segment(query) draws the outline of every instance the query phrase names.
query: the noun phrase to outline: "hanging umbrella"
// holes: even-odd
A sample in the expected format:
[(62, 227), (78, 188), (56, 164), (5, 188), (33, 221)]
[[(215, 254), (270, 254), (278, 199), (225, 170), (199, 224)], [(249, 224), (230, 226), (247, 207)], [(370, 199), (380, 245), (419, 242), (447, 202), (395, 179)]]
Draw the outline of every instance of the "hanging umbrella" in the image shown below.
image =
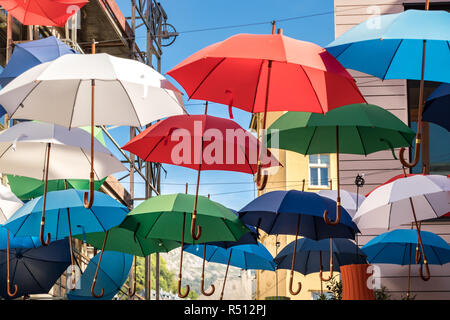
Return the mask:
[(80, 278), (77, 286), (79, 289), (70, 290), (67, 294), (67, 298), (70, 300), (90, 300), (93, 298), (89, 290), (95, 273), (99, 265), (99, 256), (103, 253), (103, 264), (99, 270), (100, 274), (99, 284), (103, 288), (105, 293), (101, 298), (103, 300), (111, 300), (120, 291), (128, 276), (133, 262), (133, 256), (122, 252), (106, 251), (97, 254), (92, 258), (83, 274)]
[[(83, 234), (93, 232), (104, 232), (120, 224), (128, 213), (128, 209), (117, 201), (104, 193), (96, 192), (97, 198), (90, 210), (84, 207), (83, 191), (72, 189), (68, 190), (48, 192), (47, 199), (43, 196), (29, 201), (12, 216), (4, 226), (16, 237), (43, 235), (47, 230), (47, 238), (50, 238), (49, 234), (52, 234), (54, 240), (63, 239), (69, 236), (69, 244), (72, 245), (72, 235)], [(46, 200), (46, 223), (43, 227), (41, 221), (43, 203)], [(75, 265), (72, 248), (70, 247), (71, 258), (73, 267)]]
[[(295, 235), (297, 240), (299, 235), (316, 240), (328, 238), (349, 238), (354, 239), (358, 229), (347, 212), (342, 209), (341, 220), (337, 225), (331, 226), (326, 223), (323, 218), (324, 212), (329, 212), (330, 216), (336, 217), (336, 202), (312, 192), (306, 192), (294, 190), (288, 191), (273, 191), (264, 194), (252, 201), (239, 211), (239, 216), (242, 222), (263, 230), (268, 234), (280, 234)], [(301, 283), (296, 291), (292, 289), (295, 260), (295, 253), (293, 256), (290, 277), (289, 290), (292, 295), (297, 295), (301, 289)]]
[(272, 255), (262, 244), (258, 243), (256, 244), (246, 244), (238, 245), (228, 248), (229, 249), (207, 244), (203, 246), (198, 244), (194, 245), (189, 245), (185, 247), (185, 251), (207, 260), (208, 261), (227, 265), (222, 290), (220, 296), (220, 300), (222, 300), (224, 292), (228, 271), (230, 265), (236, 267), (246, 270), (268, 270), (275, 271), (275, 264)]
[[(232, 106), (254, 113), (264, 112), (262, 130), (266, 129), (267, 112), (276, 111), (299, 111), (323, 113), (346, 104), (365, 102), (351, 75), (326, 50), (315, 44), (298, 40), (279, 34), (273, 34), (276, 28), (273, 23), (272, 35), (239, 34), (209, 46), (195, 53), (168, 72), (186, 91), (190, 99), (201, 99), (229, 105), (229, 112), (232, 119)], [(259, 189), (264, 189), (267, 176), (261, 181), (261, 166), (258, 165), (257, 181)]]
[(184, 298), (188, 295), (190, 289), (188, 285), (184, 294), (181, 291), (182, 267), (184, 244), (186, 242), (191, 244), (218, 241), (236, 241), (249, 231), (234, 213), (222, 205), (203, 196), (198, 196), (197, 201), (197, 215), (198, 223), (205, 227), (200, 241), (193, 238), (186, 226), (189, 228), (189, 222), (186, 223), (186, 219), (192, 214), (196, 199), (195, 195), (181, 194), (174, 194), (170, 195), (162, 195), (148, 199), (132, 210), (126, 217), (121, 226), (134, 232), (145, 239), (149, 238), (179, 241), (181, 240), (181, 248), (180, 265), (178, 281), (178, 293), (179, 297)]
[[(392, 230), (394, 231), (384, 233), (374, 238), (361, 248), (366, 255), (369, 263), (378, 264), (389, 264), (408, 265), (408, 284), (407, 297), (409, 297), (410, 289), (410, 272), (412, 251), (419, 245), (418, 240), (418, 234), (417, 230)], [(420, 264), (419, 274), (424, 279), (422, 268), (425, 263), (427, 269), (429, 264), (443, 265), (450, 262), (450, 246), (446, 241), (434, 233), (425, 231), (420, 231), (420, 237), (423, 243), (423, 248), (426, 252), (426, 259), (424, 254), (419, 261), (416, 261), (416, 264)]]
[[(336, 153), (337, 177), (337, 200), (338, 210), (337, 219), (333, 223), (324, 213), (324, 218), (327, 223), (334, 224), (339, 222), (340, 216), (340, 204), (339, 153), (345, 153), (366, 155), (380, 150), (391, 149), (394, 155), (393, 148), (397, 147), (410, 146), (415, 133), (399, 119), (388, 111), (378, 106), (367, 104), (354, 104), (341, 107), (331, 111), (324, 115), (299, 112), (288, 112), (276, 120), (269, 128), (267, 136), (267, 144), (270, 148), (272, 141), (272, 130), (276, 130), (279, 137), (279, 148), (293, 151), (304, 154)], [(304, 139), (297, 139), (300, 135)]]
[[(352, 218), (355, 216), (357, 210), (364, 200), (365, 196), (344, 190), (341, 190), (340, 193), (342, 206)], [(338, 194), (337, 190), (319, 190), (318, 193), (319, 195), (330, 199), (337, 202), (337, 194)]]
[[(76, 128), (69, 130), (63, 127), (46, 123), (32, 122), (22, 122), (0, 133), (0, 172), (8, 174), (15, 174), (44, 180), (44, 197), (42, 213), (41, 238), (43, 246), (50, 242), (49, 235), (45, 242), (44, 239), (46, 192), (47, 194), (46, 181), (54, 179), (89, 178), (88, 171), (92, 164), (87, 155), (89, 147), (89, 135), (86, 131)], [(125, 170), (121, 162), (110, 153), (99, 141), (95, 140), (93, 146), (97, 152), (95, 157), (94, 176), (97, 180), (101, 179), (113, 173)]]
[(444, 128), (448, 131), (450, 131), (450, 83), (444, 83), (437, 88), (428, 98), (425, 104), (424, 110), (422, 114), (423, 118), (423, 121), (431, 122), (436, 124)]
[[(196, 199), (198, 196), (201, 170), (221, 170), (241, 172), (255, 174), (257, 170), (257, 160), (261, 146), (258, 140), (250, 133), (246, 131), (234, 121), (207, 115), (207, 103), (204, 115), (186, 115), (174, 116), (159, 122), (148, 128), (125, 145), (123, 149), (132, 152), (145, 161), (174, 164), (197, 170), (197, 178)], [(197, 200), (193, 210), (191, 226), (191, 236), (197, 239), (201, 236), (202, 227), (197, 225), (197, 231), (195, 230), (197, 215)], [(266, 150), (264, 150), (265, 158), (262, 166), (266, 167), (279, 165), (278, 161)], [(179, 151), (180, 143), (185, 147)], [(182, 159), (178, 156), (182, 152)], [(183, 140), (179, 142), (180, 136)]]
[(65, 54), (74, 54), (77, 52), (52, 35), (50, 37), (28, 42), (16, 44), (12, 55), (7, 64), (0, 75), (0, 85), (4, 87), (12, 80), (27, 70), (39, 64), (51, 61)]
[(404, 157), (404, 147), (400, 152), (400, 160), (405, 167), (411, 168), (418, 164), (421, 140), (424, 81), (450, 82), (450, 66), (447, 62), (450, 58), (450, 52), (447, 47), (450, 40), (450, 14), (445, 11), (429, 11), (429, 0), (425, 1), (425, 10), (407, 10), (401, 13), (391, 14), (374, 17), (354, 27), (328, 45), (327, 50), (333, 55), (347, 68), (356, 70), (376, 76), (382, 79), (407, 79), (420, 80), (416, 143), (414, 159), (412, 163), (408, 163)]
[[(124, 228), (119, 225), (107, 231), (108, 232), (108, 236), (104, 246), (103, 245), (106, 234), (105, 232), (99, 232), (89, 233), (75, 236), (75, 237), (88, 243), (96, 249), (100, 249), (104, 248), (104, 252), (115, 251), (133, 255), (134, 256), (146, 257), (151, 254), (158, 252), (168, 252), (180, 246), (179, 242), (171, 240), (167, 240), (148, 238), (146, 239), (136, 234), (136, 232)], [(134, 263), (134, 290), (130, 288), (128, 293), (130, 297), (135, 296), (136, 286), (136, 263)], [(100, 262), (102, 258), (100, 255)]]
[[(414, 223), (418, 232), (420, 228), (419, 221), (440, 217), (448, 212), (450, 200), (450, 180), (447, 176), (431, 175), (415, 175), (409, 177), (401, 178), (377, 188), (368, 196), (359, 209), (354, 219), (359, 228), (363, 229), (378, 228), (387, 229), (404, 224)], [(430, 275), (422, 239), (419, 231), (417, 241), (419, 250), (416, 254), (416, 262), (420, 261), (420, 255), (422, 255), (428, 276), (421, 278), (428, 280)]]
[[(32, 199), (43, 195), (45, 187), (45, 181), (38, 179), (21, 176), (11, 175), (6, 175), (12, 192), (20, 199), (24, 201)], [(85, 190), (89, 189), (89, 180), (84, 179), (61, 179), (57, 180), (51, 180), (47, 181), (47, 192), (53, 191), (64, 190), (67, 188), (71, 188), (81, 190)], [(94, 127), (94, 136), (106, 149), (106, 144), (103, 132), (100, 128)], [(94, 189), (98, 190), (106, 179), (106, 177), (100, 180), (95, 180)], [(90, 133), (90, 127), (82, 127), (80, 128)]]
[(88, 0), (0, 0), (0, 4), (7, 12), (11, 14), (24, 25), (32, 25), (53, 26), (64, 27), (68, 19), (85, 5), (88, 3)]
[[(333, 272), (339, 272), (340, 266), (352, 264), (362, 264), (366, 263), (366, 255), (360, 250), (358, 246), (348, 239), (325, 239), (317, 241), (307, 238), (297, 239), (297, 245), (294, 241), (285, 246), (283, 249), (274, 259), (278, 269), (290, 269), (295, 245), (297, 258), (294, 266), (294, 270), (304, 275), (319, 272), (321, 281), (329, 281), (333, 276)], [(330, 275), (328, 279), (324, 279), (322, 275), (323, 271), (330, 271)], [(328, 260), (331, 261), (329, 265), (321, 263)], [(330, 256), (330, 251), (333, 254)]]
[[(38, 294), (47, 293), (61, 275), (71, 263), (69, 245), (67, 240), (54, 241), (47, 247), (42, 246), (35, 248), (19, 248), (7, 250), (0, 250), (0, 258), (1, 278), (8, 281), (0, 281), (0, 295), (4, 298), (20, 297), (26, 294)], [(15, 285), (15, 292), (11, 293), (9, 288), (10, 282)]]
[[(91, 126), (90, 182), (89, 193), (85, 197), (85, 207), (92, 207), (94, 190), (94, 125), (123, 125), (140, 127), (153, 121), (170, 116), (185, 113), (180, 92), (159, 73), (149, 66), (135, 60), (119, 58), (106, 54), (87, 54), (85, 55), (64, 55), (53, 61), (41, 64), (30, 69), (12, 81), (0, 91), (0, 102), (7, 111), (11, 118), (37, 120), (53, 123), (72, 128), (87, 125)], [(95, 42), (91, 51), (95, 53)]]
[(2, 185), (0, 185), (0, 224), (4, 224), (12, 214), (20, 208), (23, 204), (23, 202), (14, 195), (9, 188)]

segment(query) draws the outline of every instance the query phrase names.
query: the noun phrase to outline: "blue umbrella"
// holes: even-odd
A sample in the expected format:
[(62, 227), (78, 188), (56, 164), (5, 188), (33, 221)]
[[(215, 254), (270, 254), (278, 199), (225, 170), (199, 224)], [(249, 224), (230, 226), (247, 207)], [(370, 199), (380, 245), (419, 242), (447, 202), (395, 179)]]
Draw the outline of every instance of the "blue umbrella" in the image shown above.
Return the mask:
[[(325, 239), (317, 241), (306, 238), (297, 239), (296, 257), (299, 258), (295, 261), (294, 270), (306, 276), (311, 273), (320, 272), (320, 280), (327, 281), (331, 279), (334, 271), (338, 272), (341, 265), (358, 264), (362, 264), (366, 263), (366, 256), (355, 243), (347, 239)], [(292, 266), (292, 257), (294, 252), (295, 240), (284, 247), (282, 251), (273, 259), (277, 265), (277, 269), (290, 269)], [(322, 272), (332, 270), (328, 279), (322, 278)], [(330, 260), (330, 265), (322, 264), (323, 260)], [(334, 253), (330, 256), (330, 252)]]
[[(353, 222), (351, 217), (343, 207), (341, 210), (341, 218), (339, 223), (335, 225), (328, 225), (324, 220), (325, 213), (328, 212), (328, 216), (335, 220), (336, 214), (336, 202), (312, 192), (306, 192), (294, 190), (288, 191), (273, 191), (264, 194), (252, 201), (239, 211), (239, 216), (242, 222), (255, 226), (263, 230), (268, 234), (283, 234), (296, 235), (296, 240), (299, 235), (315, 240), (319, 240), (327, 238), (348, 238), (355, 239), (355, 234), (359, 231), (357, 227)], [(291, 267), (289, 292), (293, 295), (297, 295), (301, 289), (301, 283), (295, 292), (292, 288), (292, 283), (295, 270)], [(295, 254), (296, 250), (294, 250), (293, 261), (292, 265), (295, 265)]]
[(426, 102), (422, 115), (423, 121), (431, 122), (441, 126), (450, 132), (450, 83), (441, 84), (437, 89), (436, 88), (433, 92), (428, 98)]
[[(105, 251), (102, 258), (103, 262), (102, 266), (99, 271), (98, 281), (102, 288), (104, 288), (104, 295), (100, 298), (103, 300), (110, 300), (118, 293), (128, 276), (133, 260), (133, 255), (112, 251)], [(70, 300), (89, 300), (93, 299), (90, 289), (97, 269), (99, 265), (99, 260), (100, 254), (98, 254), (91, 259), (86, 269), (77, 284), (78, 289), (71, 290), (67, 294), (67, 298)]]
[(36, 65), (54, 60), (59, 57), (66, 54), (74, 54), (77, 52), (53, 36), (15, 45), (14, 51), (8, 63), (0, 75), (0, 85), (4, 87), (11, 81), (19, 75)]
[[(417, 230), (404, 230), (400, 229), (384, 233), (374, 238), (361, 248), (366, 255), (369, 263), (393, 264), (404, 265), (409, 265), (408, 278), (408, 287), (407, 296), (409, 297), (411, 254), (414, 249), (416, 254), (420, 254), (418, 247), (418, 234)], [(423, 249), (426, 253), (427, 262), (425, 266), (428, 270), (428, 264), (435, 264), (442, 265), (450, 262), (450, 245), (443, 239), (434, 233), (425, 231), (420, 231), (420, 233), (423, 245)], [(429, 280), (430, 276), (424, 278), (422, 270), (424, 262), (421, 254), (417, 264), (420, 264), (419, 274), (424, 281)], [(427, 270), (428, 275), (431, 273)]]
[[(9, 298), (32, 294), (47, 293), (61, 275), (71, 263), (69, 244), (67, 240), (54, 241), (47, 247), (41, 246), (34, 248), (24, 248), (10, 249), (8, 254), (7, 250), (0, 250), (0, 258), (1, 278), (8, 281), (0, 281), (0, 295), (4, 298)], [(9, 269), (11, 269), (11, 281), (16, 287), (16, 291), (12, 294), (9, 290)]]
[(450, 34), (450, 13), (443, 11), (428, 11), (430, 1), (426, 0), (425, 10), (408, 10), (401, 13), (378, 16), (370, 19), (354, 27), (328, 45), (327, 50), (339, 60), (345, 67), (367, 73), (383, 79), (405, 79), (420, 80), (418, 123), (414, 160), (411, 164), (406, 161), (404, 156), (405, 148), (400, 149), (400, 160), (404, 166), (411, 168), (418, 164), (421, 139), (421, 121), (423, 106), (423, 96), (424, 80), (443, 82), (450, 82), (450, 52), (449, 48)]
[[(47, 239), (52, 233), (52, 239), (56, 240), (69, 237), (69, 243), (71, 244), (72, 235), (80, 235), (95, 232), (105, 232), (105, 240), (109, 229), (118, 225), (122, 222), (129, 211), (126, 207), (106, 194), (96, 191), (94, 195), (98, 197), (94, 202), (92, 207), (88, 209), (84, 207), (84, 195), (85, 191), (72, 189), (66, 190), (49, 192), (46, 197), (46, 217), (45, 229), (48, 233)], [(12, 215), (4, 226), (11, 232), (14, 237), (29, 236), (36, 236), (41, 234), (41, 220), (44, 196), (42, 196), (29, 201)], [(71, 247), (72, 266), (74, 266), (73, 252)]]
[(261, 244), (259, 243), (255, 244), (238, 245), (228, 248), (223, 248), (218, 246), (208, 245), (204, 245), (203, 251), (200, 244), (185, 246), (185, 251), (205, 259), (210, 262), (214, 262), (227, 265), (224, 281), (220, 298), (222, 300), (229, 267), (231, 265), (246, 270), (250, 269), (267, 270), (275, 271), (275, 264), (272, 256), (266, 248)]

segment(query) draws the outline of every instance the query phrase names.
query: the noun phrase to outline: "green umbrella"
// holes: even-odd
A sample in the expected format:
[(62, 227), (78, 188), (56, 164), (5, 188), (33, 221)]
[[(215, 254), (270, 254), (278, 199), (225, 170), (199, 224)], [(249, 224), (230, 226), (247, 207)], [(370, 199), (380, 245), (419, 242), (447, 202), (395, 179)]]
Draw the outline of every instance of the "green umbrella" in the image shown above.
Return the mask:
[[(17, 197), (23, 201), (32, 199), (43, 195), (44, 191), (44, 181), (37, 179), (21, 176), (7, 175), (8, 182), (12, 191)], [(89, 189), (89, 180), (85, 179), (69, 179), (67, 182), (67, 188), (81, 190)], [(65, 190), (65, 183), (63, 179), (59, 180), (48, 180), (47, 192), (54, 191)], [(102, 130), (96, 127), (94, 130), (94, 135), (106, 148), (106, 144)], [(106, 178), (95, 182), (94, 186), (95, 190), (99, 189), (106, 179)], [(85, 127), (80, 127), (90, 133), (90, 126)]]
[[(171, 240), (165, 240), (149, 238), (145, 239), (139, 236), (134, 232), (128, 229), (122, 228), (120, 225), (109, 230), (109, 235), (103, 249), (103, 243), (105, 238), (106, 232), (96, 232), (73, 236), (88, 243), (96, 249), (102, 249), (108, 251), (116, 251), (129, 254), (136, 256), (145, 257), (153, 253), (160, 252), (168, 252), (180, 246), (179, 242)], [(128, 292), (130, 297), (134, 296), (136, 291), (136, 263), (134, 263), (134, 289)]]
[(142, 203), (129, 213), (120, 226), (128, 229), (135, 233), (137, 237), (141, 237), (145, 239), (162, 239), (176, 241), (181, 241), (181, 249), (180, 264), (178, 282), (178, 294), (182, 299), (188, 295), (190, 288), (186, 285), (186, 292), (182, 295), (181, 290), (183, 251), (184, 242), (192, 244), (219, 241), (238, 241), (242, 236), (250, 231), (231, 210), (203, 196), (198, 196), (197, 201), (197, 217), (198, 223), (204, 226), (200, 239), (196, 240), (191, 236), (190, 227), (192, 214), (196, 197), (195, 195), (183, 194), (170, 194), (150, 198)]
[[(374, 152), (391, 149), (395, 159), (394, 148), (399, 147), (410, 147), (415, 134), (411, 129), (392, 113), (378, 106), (369, 104), (353, 104), (340, 107), (323, 114), (300, 112), (287, 112), (279, 118), (269, 127), (266, 135), (267, 141), (267, 146), (277, 148), (294, 151), (303, 154), (337, 153), (337, 210), (336, 221), (330, 221), (325, 212), (324, 217), (327, 224), (334, 225), (340, 222), (339, 153), (367, 155)], [(278, 139), (274, 139), (278, 134)]]

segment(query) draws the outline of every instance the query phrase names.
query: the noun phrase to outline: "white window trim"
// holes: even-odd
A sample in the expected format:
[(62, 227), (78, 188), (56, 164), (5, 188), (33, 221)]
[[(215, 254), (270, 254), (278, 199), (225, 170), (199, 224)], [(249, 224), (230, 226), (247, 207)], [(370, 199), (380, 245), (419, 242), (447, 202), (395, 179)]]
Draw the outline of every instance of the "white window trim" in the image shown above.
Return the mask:
[[(308, 157), (308, 170), (309, 180), (308, 184), (309, 188), (316, 189), (329, 189), (330, 185), (329, 181), (330, 171), (330, 165), (325, 163), (321, 163), (320, 156), (325, 156), (325, 155), (329, 157), (329, 163), (330, 161), (330, 156), (327, 154), (319, 154), (318, 157), (319, 163), (311, 163), (310, 164), (309, 159), (310, 154)], [(319, 185), (321, 184), (316, 185), (312, 184), (311, 173), (311, 168), (327, 168), (328, 170), (327, 184), (325, 185)], [(318, 179), (319, 183), (322, 179), (321, 178), (321, 170), (318, 170)]]

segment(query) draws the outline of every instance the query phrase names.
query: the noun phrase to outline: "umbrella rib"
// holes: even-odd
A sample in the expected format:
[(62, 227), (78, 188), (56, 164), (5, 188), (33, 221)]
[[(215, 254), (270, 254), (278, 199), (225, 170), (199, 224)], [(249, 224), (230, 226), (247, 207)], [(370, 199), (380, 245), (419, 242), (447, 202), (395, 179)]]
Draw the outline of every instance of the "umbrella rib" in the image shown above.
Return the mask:
[[(60, 218), (61, 208), (58, 208), (56, 227), (56, 239), (58, 239), (59, 224)], [(70, 211), (69, 209), (69, 213), (70, 215)]]
[(226, 222), (225, 218), (222, 218), (222, 220), (225, 225), (233, 237), (233, 238), (237, 239), (236, 238), (234, 234)]
[(154, 227), (160, 218), (163, 214), (161, 213), (156, 219), (152, 226), (151, 226), (149, 230), (144, 238), (145, 239), (147, 239)]
[(436, 211), (428, 199), (424, 194), (423, 196), (431, 208), (433, 212), (436, 216), (437, 218), (439, 217), (436, 212)]
[(5, 153), (10, 149), (11, 149), (11, 148), (13, 144), (10, 144), (8, 148), (0, 155), (0, 158), (2, 158)]
[(363, 150), (365, 156), (367, 156), (367, 152), (365, 147), (364, 144), (359, 128), (359, 126), (356, 126), (356, 129), (358, 133), (358, 135), (360, 139)]
[[(250, 162), (249, 160), (246, 152), (245, 151), (244, 149), (243, 151), (241, 147), (240, 149), (244, 154), (245, 158), (250, 169), (252, 175), (256, 174), (255, 173), (253, 170), (252, 165), (251, 167)], [(257, 143), (258, 145), (258, 142)]]
[(309, 76), (305, 70), (302, 65), (299, 65), (299, 67), (304, 73), (310, 84), (312, 89), (319, 104), (322, 110), (322, 112), (320, 113), (324, 113), (324, 109), (321, 102), (313, 85)]
[[(80, 149), (86, 158), (89, 163), (90, 165), (91, 163), (90, 157), (87, 156), (83, 149), (83, 148), (80, 147)], [(97, 180), (100, 180), (101, 179), (97, 173), (97, 172), (94, 167), (94, 172), (97, 178)]]
[(137, 113), (133, 103), (130, 96), (128, 92), (124, 86), (121, 80), (117, 79), (117, 80), (126, 94), (126, 95), (135, 114), (135, 115), (140, 127), (142, 127), (142, 124)]
[(10, 116), (11, 119), (17, 111), (22, 105), (23, 107), (23, 103), (31, 94), (42, 82), (43, 81), (39, 81), (26, 95), (17, 106), (15, 110), (14, 111)]
[(401, 131), (398, 131), (400, 135), (405, 141), (408, 145), (409, 146), (411, 147), (411, 145), (410, 141), (409, 141), (406, 139)]
[(278, 219), (278, 217), (282, 214), (277, 212), (276, 211), (274, 220), (268, 232), (267, 233), (267, 234), (271, 234), (272, 231)]
[(436, 256), (438, 260), (440, 265), (443, 265), (444, 263), (443, 264), (439, 256), (436, 251), (435, 252), (434, 246), (431, 245), (429, 246), (433, 252)]
[(386, 69), (386, 71), (382, 78), (384, 81), (385, 79), (385, 78), (394, 59), (397, 52), (401, 45), (403, 41), (403, 39), (401, 39), (399, 43), (399, 44), (394, 52)]
[(148, 158), (150, 155), (159, 145), (166, 137), (164, 135), (158, 142), (150, 151), (144, 159), (143, 157), (144, 161), (148, 161)]
[[(23, 265), (28, 271), (30, 275), (38, 286), (42, 289), (40, 290), (45, 290), (41, 285), (35, 276), (24, 261), (23, 264)], [(17, 267), (17, 262), (16, 265)], [(28, 257), (27, 258), (28, 260)]]
[(317, 130), (317, 126), (314, 127), (313, 135), (312, 133), (311, 138), (306, 149), (305, 154), (305, 155), (308, 154), (309, 149), (311, 145), (313, 139), (316, 131)]
[(190, 100), (193, 95), (194, 97), (194, 95), (203, 84), (207, 78), (208, 78), (223, 61), (225, 61), (226, 57), (225, 57), (221, 59), (208, 73), (202, 80), (190, 96), (189, 98)]
[(254, 113), (255, 106), (258, 90), (260, 79), (262, 68), (265, 61), (266, 60), (262, 60), (261, 64), (259, 69), (258, 76), (256, 83), (255, 92), (252, 107), (252, 113)]
[(71, 117), (69, 123), (69, 131), (72, 127), (72, 124), (74, 112), (76, 102), (79, 90), (82, 80), (79, 80), (77, 88), (75, 93), (74, 98), (72, 109)]
[(93, 213), (92, 207), (88, 209), (90, 210), (88, 211), (92, 211), (91, 212), (94, 216), (104, 231), (106, 232), (108, 229), (105, 228), (100, 220), (94, 212)]
[[(402, 256), (403, 256), (402, 261), (402, 265), (404, 260), (405, 262), (405, 258), (407, 247), (408, 249), (408, 243), (407, 245), (406, 243), (404, 252)], [(409, 248), (410, 250), (408, 251), (411, 251), (411, 244), (409, 244)]]
[[(376, 263), (376, 261), (374, 261), (377, 256), (385, 249), (386, 249), (386, 248), (390, 243), (389, 244), (388, 242), (384, 244), (383, 248), (380, 249), (375, 256), (372, 257), (369, 262), (371, 263), (374, 262)], [(378, 262), (381, 263), (383, 262)]]

